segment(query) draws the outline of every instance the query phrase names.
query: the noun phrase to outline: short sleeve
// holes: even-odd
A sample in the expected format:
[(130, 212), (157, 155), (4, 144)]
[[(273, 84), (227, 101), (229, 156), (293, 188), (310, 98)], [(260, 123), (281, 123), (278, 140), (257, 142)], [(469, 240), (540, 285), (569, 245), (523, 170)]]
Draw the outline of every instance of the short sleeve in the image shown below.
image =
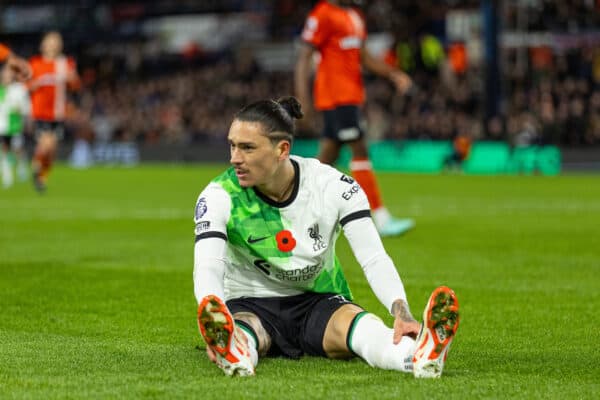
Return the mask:
[(326, 15), (317, 8), (310, 13), (305, 23), (301, 36), (302, 40), (317, 48), (321, 47), (326, 40), (329, 34), (328, 29), (328, 25), (326, 19)]
[(197, 200), (194, 210), (195, 236), (196, 241), (212, 237), (218, 237), (227, 240), (227, 223), (230, 215), (231, 205), (229, 194), (220, 186), (215, 183), (211, 183), (202, 191)]

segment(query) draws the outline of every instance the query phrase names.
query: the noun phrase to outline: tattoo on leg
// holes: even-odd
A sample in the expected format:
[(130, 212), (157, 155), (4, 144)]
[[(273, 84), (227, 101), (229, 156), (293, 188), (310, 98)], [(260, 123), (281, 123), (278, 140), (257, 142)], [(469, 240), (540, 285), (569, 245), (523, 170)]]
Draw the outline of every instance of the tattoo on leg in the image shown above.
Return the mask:
[(244, 322), (248, 324), (254, 331), (257, 336), (258, 344), (258, 355), (262, 357), (266, 355), (271, 346), (272, 341), (270, 336), (263, 326), (261, 322), (257, 316), (253, 313), (249, 312), (238, 312), (233, 315), (235, 320), (239, 320)]

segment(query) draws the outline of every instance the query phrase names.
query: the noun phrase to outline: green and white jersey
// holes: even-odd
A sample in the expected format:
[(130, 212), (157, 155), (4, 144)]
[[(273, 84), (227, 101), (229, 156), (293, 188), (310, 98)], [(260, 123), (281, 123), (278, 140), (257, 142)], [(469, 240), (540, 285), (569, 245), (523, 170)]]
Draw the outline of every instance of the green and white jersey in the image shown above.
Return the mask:
[(0, 136), (7, 136), (18, 135), (23, 132), (24, 124), (24, 118), (30, 114), (30, 101), (27, 89), (23, 84), (14, 82), (6, 86), (0, 85)]
[[(281, 203), (275, 202), (253, 188), (241, 188), (232, 167), (211, 182), (199, 196), (195, 209), (195, 226), (196, 242), (211, 238), (226, 239), (224, 282), (224, 299), (244, 297), (267, 297), (296, 295), (307, 291), (340, 294), (351, 299), (351, 292), (335, 252), (335, 244), (342, 227), (349, 222), (370, 217), (368, 200), (361, 187), (351, 178), (337, 170), (316, 160), (292, 156), (291, 160), (295, 170), (294, 189), (289, 199)], [(199, 258), (207, 256), (200, 253)]]

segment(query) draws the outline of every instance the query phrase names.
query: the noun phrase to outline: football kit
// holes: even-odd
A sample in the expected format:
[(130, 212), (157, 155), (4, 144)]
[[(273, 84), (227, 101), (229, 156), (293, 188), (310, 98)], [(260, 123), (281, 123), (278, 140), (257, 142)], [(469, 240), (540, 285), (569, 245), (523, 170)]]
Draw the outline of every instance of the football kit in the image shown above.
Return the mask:
[(5, 86), (0, 85), (0, 136), (16, 136), (22, 134), (24, 127), (24, 117), (28, 115), (30, 108), (29, 97), (27, 89), (22, 83), (12, 83)]
[(406, 298), (402, 283), (393, 263), (385, 251), (370, 216), (369, 205), (363, 190), (353, 179), (337, 170), (316, 160), (292, 156), (291, 161), (295, 169), (294, 188), (289, 199), (278, 204), (253, 188), (244, 188), (239, 185), (233, 167), (215, 179), (201, 192), (196, 204), (194, 220), (196, 237), (194, 279), (197, 302), (210, 293), (228, 300), (233, 298), (292, 296), (308, 292), (337, 294), (351, 300), (352, 295), (336, 254), (335, 242), (343, 228), (354, 253), (376, 295), (389, 310), (394, 300)]
[(366, 26), (360, 13), (353, 8), (340, 7), (323, 0), (312, 10), (307, 19), (301, 35), (303, 41), (316, 49), (320, 55), (314, 83), (315, 108), (319, 110), (330, 110), (343, 105), (361, 105), (365, 99), (365, 92), (362, 78), (361, 59), (361, 48), (367, 36)]

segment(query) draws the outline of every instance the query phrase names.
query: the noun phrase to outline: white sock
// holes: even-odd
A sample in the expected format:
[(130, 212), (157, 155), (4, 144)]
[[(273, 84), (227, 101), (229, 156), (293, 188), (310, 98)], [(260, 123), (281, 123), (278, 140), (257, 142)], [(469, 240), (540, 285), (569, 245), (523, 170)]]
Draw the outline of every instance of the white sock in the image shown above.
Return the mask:
[(20, 181), (26, 181), (29, 177), (29, 173), (26, 159), (23, 157), (18, 157), (17, 160), (17, 175)]
[(349, 343), (351, 350), (362, 358), (370, 365), (374, 367), (411, 373), (413, 368), (412, 360), (415, 350), (416, 343), (414, 339), (406, 336), (402, 338), (399, 344), (393, 344), (393, 329), (387, 327), (379, 317), (369, 313), (358, 317), (359, 319), (355, 321), (350, 334)]
[(373, 209), (372, 215), (374, 222), (377, 228), (380, 229), (388, 222), (391, 217), (391, 215), (388, 210), (385, 206), (382, 206), (378, 208), (374, 210)]
[[(256, 367), (258, 363), (258, 359), (257, 344), (253, 334), (249, 333), (245, 327), (244, 327), (240, 329), (244, 334), (247, 337), (249, 350), (251, 359), (251, 361), (254, 367)], [(239, 328), (242, 325), (238, 325)]]

